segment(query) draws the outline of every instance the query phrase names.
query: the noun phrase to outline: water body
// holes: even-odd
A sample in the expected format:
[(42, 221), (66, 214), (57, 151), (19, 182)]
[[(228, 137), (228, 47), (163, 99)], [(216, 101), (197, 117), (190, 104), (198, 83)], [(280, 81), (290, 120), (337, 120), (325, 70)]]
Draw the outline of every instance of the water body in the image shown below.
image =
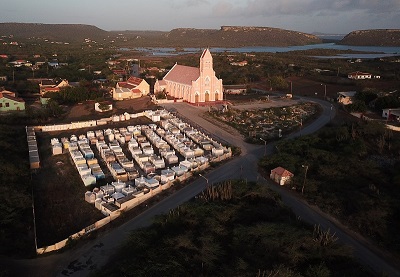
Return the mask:
[[(210, 51), (216, 53), (252, 53), (250, 52), (259, 53), (277, 53), (295, 51), (301, 51), (313, 49), (324, 49), (356, 51), (367, 52), (364, 54), (354, 54), (350, 53), (333, 56), (316, 56), (319, 58), (344, 58), (348, 59), (355, 58), (355, 59), (360, 58), (369, 59), (400, 55), (400, 47), (363, 46), (358, 46), (340, 45), (333, 43), (325, 43), (321, 44), (305, 45), (300, 46), (278, 47), (255, 46), (255, 47), (225, 48), (210, 48)], [(148, 48), (135, 48), (131, 49), (127, 48), (121, 48), (120, 51), (140, 51), (155, 56), (172, 56), (186, 54), (202, 53), (202, 48), (179, 48), (179, 50), (174, 48), (150, 47)]]

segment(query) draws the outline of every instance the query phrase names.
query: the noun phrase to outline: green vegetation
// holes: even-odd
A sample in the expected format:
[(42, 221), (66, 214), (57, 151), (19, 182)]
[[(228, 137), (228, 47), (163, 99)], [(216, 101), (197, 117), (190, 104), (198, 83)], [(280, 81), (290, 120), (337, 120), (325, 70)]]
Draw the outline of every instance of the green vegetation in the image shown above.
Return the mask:
[(266, 172), (278, 166), (284, 167), (295, 174), (293, 186), (300, 192), (304, 185), (304, 196), (309, 202), (317, 205), (323, 210), (331, 214), (356, 231), (372, 239), (382, 246), (398, 254), (400, 253), (400, 240), (397, 234), (400, 227), (400, 205), (398, 200), (400, 196), (400, 162), (398, 155), (400, 148), (400, 141), (397, 134), (377, 123), (367, 121), (326, 127), (314, 135), (305, 136), (292, 140), (284, 140), (276, 144), (277, 153), (260, 161), (260, 165)]
[(210, 187), (196, 198), (156, 219), (152, 226), (132, 232), (129, 238), (124, 245), (105, 267), (92, 274), (92, 276), (372, 276), (353, 260), (350, 249), (335, 242), (336, 237), (327, 230), (321, 230), (318, 226), (312, 227), (298, 220), (293, 213), (283, 206), (279, 198), (264, 185), (239, 181), (228, 181), (217, 187)]
[(88, 100), (92, 100), (103, 101), (104, 99), (104, 92), (100, 90), (99, 86), (93, 84), (85, 81), (81, 81), (80, 85), (77, 87), (65, 87), (60, 89), (60, 92), (50, 92), (46, 93), (45, 97), (51, 98), (60, 104), (74, 104)]

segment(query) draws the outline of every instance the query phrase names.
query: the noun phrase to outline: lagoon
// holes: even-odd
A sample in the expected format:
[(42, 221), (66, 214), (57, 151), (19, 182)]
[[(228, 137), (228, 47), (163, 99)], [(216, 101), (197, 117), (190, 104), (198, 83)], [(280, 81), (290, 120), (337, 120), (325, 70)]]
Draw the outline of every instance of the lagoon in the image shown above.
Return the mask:
[[(365, 46), (359, 46), (341, 45), (333, 43), (324, 43), (322, 44), (304, 45), (300, 46), (278, 47), (255, 46), (253, 47), (225, 48), (211, 47), (210, 51), (214, 53), (278, 53), (294, 51), (301, 51), (313, 49), (324, 49), (356, 51), (367, 52), (364, 54), (355, 54), (351, 53), (334, 56), (318, 56), (318, 58), (360, 58), (369, 59), (400, 55), (400, 47)], [(137, 51), (146, 53), (155, 56), (172, 56), (186, 54), (202, 53), (202, 48), (173, 48), (151, 47), (141, 47), (132, 49), (126, 48), (121, 48), (120, 51)]]

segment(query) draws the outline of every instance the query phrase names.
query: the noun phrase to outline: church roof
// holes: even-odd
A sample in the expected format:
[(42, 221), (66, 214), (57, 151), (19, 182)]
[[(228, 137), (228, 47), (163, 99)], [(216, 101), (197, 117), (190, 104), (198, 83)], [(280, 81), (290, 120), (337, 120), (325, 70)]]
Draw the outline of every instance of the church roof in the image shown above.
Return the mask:
[(161, 86), (165, 86), (166, 84), (166, 82), (163, 78), (162, 80), (158, 80), (159, 85)]
[(192, 81), (193, 81), (197, 80), (200, 76), (200, 70), (199, 68), (186, 66), (175, 64), (169, 72), (165, 75), (163, 79), (165, 80), (183, 84), (192, 85)]
[(205, 58), (206, 54), (207, 56), (211, 56), (211, 54), (208, 48), (207, 48), (205, 49), (204, 49), (202, 54), (201, 57), (201, 58)]

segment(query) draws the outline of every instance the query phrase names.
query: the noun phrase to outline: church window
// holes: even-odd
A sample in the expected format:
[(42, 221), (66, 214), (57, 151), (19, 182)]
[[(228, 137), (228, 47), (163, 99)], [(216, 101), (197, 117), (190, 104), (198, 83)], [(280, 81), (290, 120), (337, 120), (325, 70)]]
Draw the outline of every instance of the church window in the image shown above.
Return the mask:
[(210, 86), (210, 78), (207, 76), (205, 79), (205, 86)]

